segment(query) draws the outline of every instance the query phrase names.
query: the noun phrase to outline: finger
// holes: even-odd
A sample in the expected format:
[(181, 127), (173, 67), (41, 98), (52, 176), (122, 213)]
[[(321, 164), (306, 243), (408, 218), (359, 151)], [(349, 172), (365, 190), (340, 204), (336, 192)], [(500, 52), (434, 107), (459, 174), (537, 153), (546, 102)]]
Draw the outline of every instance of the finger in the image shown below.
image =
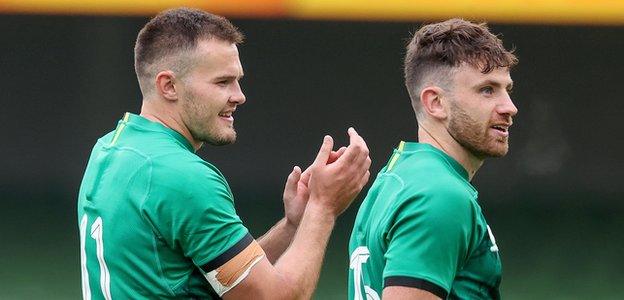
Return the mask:
[(350, 138), (350, 143), (345, 152), (339, 159), (351, 164), (355, 162), (361, 155), (365, 151), (367, 156), (368, 150), (363, 140), (351, 126), (348, 130), (348, 134)]
[(307, 186), (300, 181), (298, 184), (298, 188), (297, 193), (302, 196), (301, 197), (307, 201), (307, 200), (309, 197), (310, 192)]
[(307, 188), (307, 184), (308, 185), (311, 173), (311, 169), (309, 166), (302, 174), (300, 178), (300, 183), (304, 184)]
[(366, 171), (366, 172), (363, 177), (362, 177), (360, 182), (359, 189), (360, 190), (367, 184), (370, 177), (370, 171)]
[(363, 141), (363, 139), (361, 137), (353, 127), (350, 127), (347, 132), (350, 138), (350, 144), (358, 143), (362, 143)]
[(357, 158), (357, 163), (360, 163), (367, 160), (370, 160), (369, 154), (369, 150), (367, 145), (363, 137), (358, 134), (357, 137), (358, 137), (357, 142), (359, 146), (359, 150), (361, 151)]
[(340, 151), (344, 148), (347, 148), (343, 146), (338, 149), (339, 150), (334, 151), (332, 150), (330, 154), (330, 156), (333, 156), (340, 155)]
[(299, 182), (301, 175), (301, 171), (300, 167), (296, 166), (295, 166), (292, 171), (288, 176), (284, 191), (284, 195), (285, 197), (295, 195), (297, 191), (298, 182)]
[(330, 154), (332, 150), (333, 146), (333, 140), (331, 136), (327, 135), (323, 138), (323, 142), (315, 160), (312, 165), (319, 166), (326, 165)]
[(342, 155), (343, 155), (347, 148), (348, 147), (343, 146), (338, 149), (338, 150), (333, 152), (332, 154), (335, 155), (336, 159)]
[(339, 157), (343, 155), (346, 150), (346, 147), (343, 146), (336, 151), (332, 151), (330, 155), (327, 163), (330, 164), (336, 161)]
[(370, 168), (372, 162), (369, 156), (365, 156), (367, 157), (363, 160), (361, 167), (363, 171), (368, 171)]
[(293, 177), (293, 181), (296, 183), (300, 178), (302, 174), (302, 171), (300, 167), (298, 166), (294, 166), (293, 170), (290, 175)]
[(347, 165), (347, 169), (352, 171), (351, 172), (358, 178), (360, 178), (367, 170), (368, 172), (372, 163), (372, 162), (369, 155), (367, 153), (367, 149), (364, 149), (362, 153), (358, 156), (356, 160), (348, 164)]
[(361, 178), (365, 173), (370, 171), (370, 167), (372, 162), (369, 156), (365, 156), (360, 161), (358, 158), (358, 161), (351, 164), (349, 168), (355, 178)]

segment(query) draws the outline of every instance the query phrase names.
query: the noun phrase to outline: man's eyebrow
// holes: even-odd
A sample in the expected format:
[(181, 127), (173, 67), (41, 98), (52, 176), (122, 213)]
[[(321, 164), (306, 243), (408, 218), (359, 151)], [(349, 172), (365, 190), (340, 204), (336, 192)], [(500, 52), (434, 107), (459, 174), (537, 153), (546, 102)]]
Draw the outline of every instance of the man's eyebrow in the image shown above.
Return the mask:
[(239, 80), (243, 78), (244, 76), (244, 74), (239, 75), (241, 76), (229, 75), (224, 75), (216, 77), (215, 80)]
[[(498, 88), (502, 87), (502, 86), (501, 82), (493, 80), (486, 80), (476, 85), (477, 87), (486, 85), (490, 85)], [(510, 82), (510, 83), (506, 85), (506, 89), (510, 91), (513, 87), (513, 81)]]

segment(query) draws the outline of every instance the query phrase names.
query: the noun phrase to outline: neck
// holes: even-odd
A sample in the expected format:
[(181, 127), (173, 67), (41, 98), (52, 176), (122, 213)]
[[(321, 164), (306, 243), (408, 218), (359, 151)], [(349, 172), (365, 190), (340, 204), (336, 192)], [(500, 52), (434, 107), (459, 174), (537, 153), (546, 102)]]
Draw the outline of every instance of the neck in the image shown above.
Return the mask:
[(418, 136), (419, 142), (429, 144), (450, 156), (462, 165), (467, 172), (469, 177), (470, 182), (483, 163), (483, 159), (476, 157), (454, 139), (446, 130), (430, 131), (431, 128), (419, 123)]
[(143, 117), (152, 121), (160, 123), (165, 126), (176, 131), (186, 138), (190, 142), (196, 152), (201, 147), (203, 143), (195, 140), (189, 130), (184, 124), (181, 119), (180, 116), (169, 109), (160, 107), (154, 102), (158, 101), (154, 99), (150, 100), (143, 99), (140, 115)]

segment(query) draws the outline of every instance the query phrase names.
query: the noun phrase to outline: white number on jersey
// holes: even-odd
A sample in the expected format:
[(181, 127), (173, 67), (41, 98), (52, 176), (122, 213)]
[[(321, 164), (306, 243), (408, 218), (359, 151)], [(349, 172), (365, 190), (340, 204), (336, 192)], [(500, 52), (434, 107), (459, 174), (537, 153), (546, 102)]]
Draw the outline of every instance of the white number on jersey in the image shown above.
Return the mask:
[(487, 225), (487, 228), (490, 240), (492, 244), (491, 248), (490, 246), (490, 251), (493, 252), (498, 252), (499, 250), (496, 243), (495, 238), (491, 230), (489, 225)]
[[(96, 241), (96, 253), (100, 269), (100, 287), (105, 299), (110, 300), (112, 299), (110, 291), (110, 274), (104, 258), (103, 226), (101, 217), (97, 217), (91, 227), (90, 236)], [(89, 277), (87, 268), (86, 245), (86, 228), (89, 221), (86, 214), (81, 218), (80, 227), (80, 236), (81, 258), (82, 289), (83, 299), (87, 300), (91, 300), (91, 292), (89, 282)]]
[(353, 252), (350, 257), (350, 268), (354, 270), (353, 272), (354, 280), (354, 300), (381, 300), (377, 292), (368, 286), (364, 285), (364, 291), (366, 295), (366, 298), (363, 298), (361, 286), (362, 274), (362, 265), (366, 263), (371, 254), (366, 246), (361, 246), (356, 248)]

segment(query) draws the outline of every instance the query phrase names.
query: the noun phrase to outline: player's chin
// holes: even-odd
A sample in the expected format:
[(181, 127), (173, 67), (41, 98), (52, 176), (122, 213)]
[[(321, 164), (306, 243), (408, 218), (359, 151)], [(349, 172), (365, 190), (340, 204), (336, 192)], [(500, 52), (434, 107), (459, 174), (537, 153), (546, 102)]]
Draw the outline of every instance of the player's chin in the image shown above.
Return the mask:
[(205, 142), (211, 145), (218, 146), (228, 145), (234, 143), (236, 140), (236, 133), (233, 128), (229, 128), (229, 130), (226, 130), (217, 135), (214, 135), (207, 139)]
[(501, 157), (505, 156), (508, 152), (509, 147), (507, 141), (495, 141), (493, 145), (489, 148), (487, 152), (488, 156), (493, 157)]

